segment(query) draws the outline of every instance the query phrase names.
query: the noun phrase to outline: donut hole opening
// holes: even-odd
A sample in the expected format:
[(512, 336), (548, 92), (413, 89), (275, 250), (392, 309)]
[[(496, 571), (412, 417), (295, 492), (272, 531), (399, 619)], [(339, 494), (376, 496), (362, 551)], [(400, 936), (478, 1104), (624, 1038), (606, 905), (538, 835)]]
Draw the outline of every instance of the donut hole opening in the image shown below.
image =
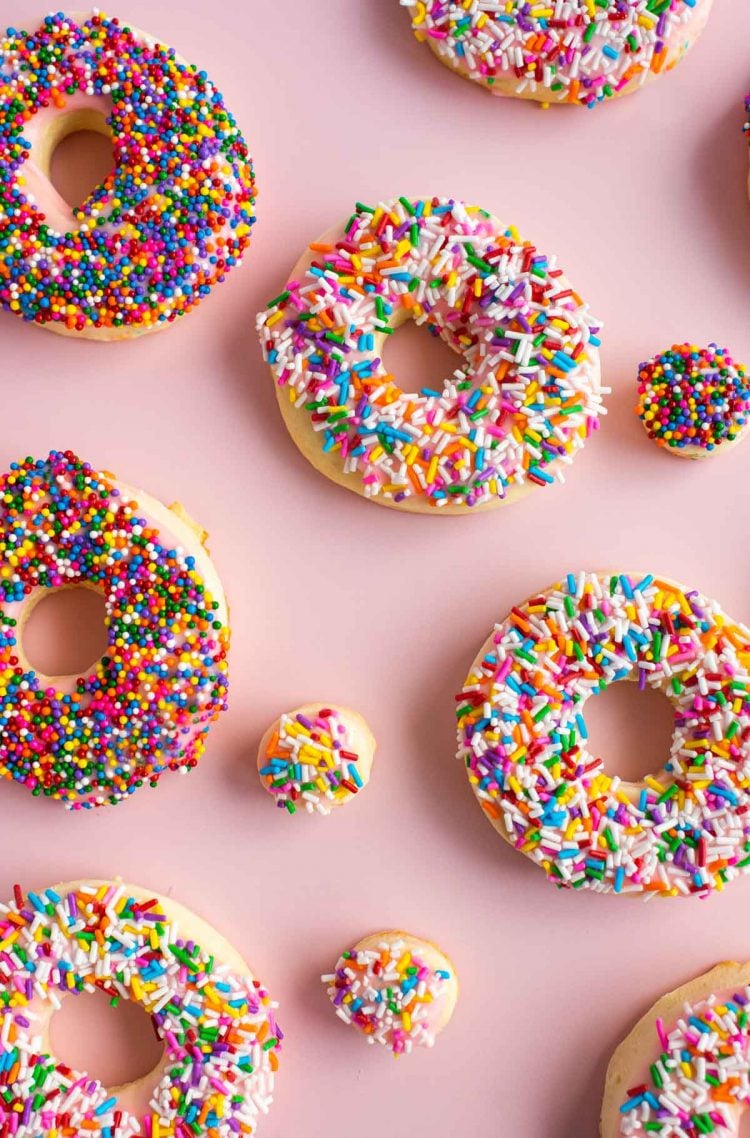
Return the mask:
[(602, 692), (588, 700), (585, 706), (584, 717), (589, 736), (586, 747), (590, 754), (602, 758), (605, 769), (610, 776), (617, 775), (625, 782), (639, 783), (648, 775), (659, 776), (668, 760), (674, 728), (674, 711), (667, 697), (660, 690), (650, 687), (640, 690), (635, 683), (622, 681), (612, 684)]
[(386, 336), (382, 349), (383, 364), (398, 386), (406, 394), (421, 394), (425, 388), (441, 394), (445, 381), (457, 370), (462, 370), (463, 360), (440, 336), (435, 334), (425, 325), (417, 325), (414, 320), (407, 319), (404, 323), (399, 324), (391, 335)]
[(74, 208), (78, 208), (114, 169), (114, 153), (111, 135), (102, 115), (105, 130), (95, 129), (90, 126), (67, 133), (56, 144), (50, 158), (50, 180), (55, 189), (67, 204)]
[(44, 593), (34, 605), (23, 627), (21, 641), (23, 653), (34, 670), (42, 676), (75, 679), (90, 673), (107, 650), (108, 640), (105, 599), (101, 592), (88, 586), (77, 585), (52, 589)]
[(750, 1138), (750, 1109), (743, 1109), (739, 1115), (739, 1119), (737, 1133), (737, 1138)]
[[(117, 1088), (150, 1075), (160, 1063), (164, 1049), (163, 1044), (156, 1036), (150, 1016), (140, 1005), (130, 1000), (122, 999), (114, 1007), (107, 993), (96, 991), (66, 996), (50, 1022), (50, 1039), (56, 1059), (76, 1071), (87, 1074), (108, 1088)], [(144, 1088), (146, 1099), (151, 1088)]]

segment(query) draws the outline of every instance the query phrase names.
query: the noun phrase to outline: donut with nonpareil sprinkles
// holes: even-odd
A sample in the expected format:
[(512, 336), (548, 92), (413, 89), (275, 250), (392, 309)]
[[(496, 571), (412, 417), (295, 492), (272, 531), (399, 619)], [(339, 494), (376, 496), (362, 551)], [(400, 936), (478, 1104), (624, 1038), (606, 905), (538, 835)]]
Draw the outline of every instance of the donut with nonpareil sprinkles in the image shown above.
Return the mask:
[(714, 0), (547, 0), (400, 0), (409, 11), (416, 39), (426, 43), (441, 62), (463, 77), (481, 85), (492, 94), (534, 100), (545, 104), (566, 103), (591, 107), (613, 97), (631, 92), (677, 65), (705, 28)]
[(353, 709), (333, 704), (307, 703), (282, 715), (264, 733), (258, 750), (257, 763), (262, 784), (278, 805), (292, 816), (299, 811), (324, 815), (352, 800), (370, 781), (376, 742), (364, 718)]
[[(106, 1138), (227, 1138), (256, 1135), (258, 1122), (271, 1106), (282, 1035), (276, 1023), (274, 1004), (237, 951), (215, 929), (170, 898), (118, 882), (80, 881), (26, 894), (16, 885), (13, 901), (0, 906), (0, 1057), (3, 1061), (0, 1127), (4, 1135), (62, 1138), (86, 1134)], [(103, 991), (115, 1005), (122, 999), (136, 1002), (149, 1016), (165, 1052), (153, 1071), (134, 1082), (109, 1089), (84, 1072), (72, 1070), (56, 1056), (50, 1037), (50, 1024), (64, 997)]]
[(743, 365), (735, 361), (727, 350), (712, 343), (706, 349), (686, 343), (677, 345), (640, 365), (638, 377), (638, 401), (636, 409), (648, 437), (672, 455), (696, 459), (726, 452), (741, 441), (750, 423), (750, 381)]
[(709, 1134), (719, 1138), (738, 1138), (744, 1131), (740, 1122), (750, 1103), (750, 963), (725, 962), (659, 999), (640, 1020), (616, 1050), (608, 1067), (601, 1115), (600, 1138), (632, 1138), (658, 1134), (662, 1138), (697, 1138)]
[[(595, 428), (603, 411), (598, 347), (600, 326), (552, 259), (480, 209), (446, 198), (400, 198), (372, 207), (358, 203), (351, 218), (314, 243), (293, 270), (289, 283), (258, 318), (259, 333), (286, 425), (304, 456), (327, 477), (375, 502), (413, 512), (468, 513), (514, 501), (535, 486), (552, 484)], [(390, 374), (381, 357), (388, 336), (408, 318), (424, 323), (459, 355), (458, 368), (451, 377), (413, 394)]]
[[(70, 452), (52, 452), (46, 460), (25, 459), (0, 478), (0, 775), (76, 809), (117, 803), (145, 784), (156, 785), (166, 770), (189, 772), (202, 754), (209, 726), (227, 706), (228, 613), (221, 584), (204, 545), (206, 536), (177, 504), (169, 509), (148, 495), (97, 471)], [(106, 608), (107, 652), (86, 676), (46, 676), (35, 671), (24, 654), (22, 631), (33, 608), (51, 589), (84, 586), (102, 592)]]
[[(95, 12), (90, 16), (50, 15), (34, 33), (9, 29), (0, 40), (0, 303), (7, 311), (56, 332), (101, 340), (119, 339), (159, 329), (195, 307), (244, 255), (254, 218), (255, 183), (247, 147), (235, 122), (209, 78), (145, 34)], [(77, 208), (70, 208), (50, 183), (50, 161), (56, 145), (68, 134), (91, 129), (112, 138), (115, 169)]]
[[(579, 573), (520, 604), (494, 630), (476, 658), (457, 704), (459, 754), (482, 810), (505, 840), (536, 863), (559, 886), (603, 892), (706, 895), (750, 868), (750, 632), (724, 614), (716, 602), (665, 579), (642, 574)], [(608, 773), (603, 761), (587, 749), (585, 701), (621, 679), (661, 691), (675, 708), (671, 749), (662, 771), (635, 784)]]
[(340, 957), (333, 973), (321, 977), (338, 1017), (363, 1034), (369, 1044), (377, 1043), (389, 1049), (395, 1057), (411, 1053), (415, 1047), (431, 1047), (452, 1016), (458, 999), (458, 980), (454, 966), (447, 956), (433, 943), (403, 931), (385, 931), (367, 936)]

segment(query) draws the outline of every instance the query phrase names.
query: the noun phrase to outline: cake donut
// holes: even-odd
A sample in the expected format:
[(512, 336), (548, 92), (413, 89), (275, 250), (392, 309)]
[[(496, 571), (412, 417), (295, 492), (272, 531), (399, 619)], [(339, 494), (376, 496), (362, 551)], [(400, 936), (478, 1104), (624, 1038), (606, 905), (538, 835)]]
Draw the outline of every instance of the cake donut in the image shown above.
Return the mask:
[[(33, 34), (11, 28), (0, 39), (0, 303), (5, 310), (53, 331), (100, 340), (119, 339), (157, 330), (194, 308), (244, 255), (254, 218), (255, 183), (247, 147), (235, 122), (209, 78), (149, 36), (96, 12), (88, 16), (50, 15)], [(77, 208), (70, 208), (50, 182), (50, 161), (56, 146), (67, 134), (90, 129), (112, 138), (115, 169)]]
[(376, 743), (371, 731), (362, 716), (352, 709), (332, 704), (308, 703), (285, 713), (267, 729), (259, 746), (257, 762), (262, 784), (278, 805), (292, 815), (299, 811), (328, 815), (333, 809), (348, 802), (366, 786), (370, 778)]
[(619, 1138), (655, 1134), (665, 1138), (698, 1138), (709, 1133), (717, 1138), (739, 1138), (740, 1120), (750, 1102), (750, 964), (726, 962), (659, 999), (618, 1047), (608, 1067), (601, 1117), (601, 1138)]
[(639, 366), (637, 412), (649, 438), (673, 455), (697, 459), (728, 451), (742, 439), (750, 422), (750, 384), (745, 367), (734, 361), (728, 351), (712, 343), (705, 349), (688, 343), (675, 346)]
[[(358, 203), (352, 216), (312, 245), (293, 270), (288, 284), (259, 317), (258, 327), (265, 358), (270, 365), (285, 424), (305, 457), (328, 478), (378, 503), (414, 512), (466, 513), (514, 501), (535, 486), (552, 484), (595, 428), (603, 411), (598, 347), (600, 326), (554, 261), (484, 211), (448, 198), (400, 198), (371, 207)], [(381, 359), (387, 337), (408, 318), (424, 323), (460, 356), (458, 371), (442, 382), (413, 394), (401, 386)]]
[[(74, 810), (119, 802), (145, 784), (156, 785), (166, 770), (192, 770), (204, 750), (206, 733), (227, 703), (228, 610), (219, 578), (204, 547), (205, 535), (178, 504), (169, 509), (152, 497), (95, 470), (70, 452), (54, 452), (46, 459), (26, 458), (0, 477), (0, 775), (26, 786), (32, 793), (58, 799)], [(34, 670), (24, 654), (22, 631), (32, 609), (50, 590), (81, 585), (104, 594), (107, 652), (86, 676), (45, 676)]]
[[(475, 660), (457, 703), (459, 754), (482, 810), (504, 839), (538, 865), (559, 886), (603, 892), (707, 895), (750, 867), (750, 677), (750, 632), (724, 614), (718, 604), (697, 592), (649, 574), (578, 573), (520, 604), (492, 632)], [(607, 772), (604, 761), (587, 750), (585, 701), (620, 679), (661, 691), (674, 707), (674, 730), (670, 752), (662, 771), (635, 784)]]
[[(16, 885), (12, 902), (0, 905), (0, 1057), (1, 1068), (0, 1125), (3, 1134), (44, 1138), (67, 1135), (138, 1136), (142, 1138), (226, 1138), (255, 1134), (258, 1121), (271, 1105), (282, 1035), (275, 1021), (275, 1005), (236, 950), (208, 924), (171, 899), (118, 882), (80, 881), (25, 894)], [(84, 1072), (71, 1070), (55, 1054), (50, 1038), (50, 1022), (66, 996), (97, 992), (138, 1003), (151, 1018), (156, 1035), (165, 1049), (154, 1071), (130, 1085), (108, 1088)]]
[(411, 1053), (415, 1047), (431, 1047), (452, 1016), (458, 997), (458, 980), (452, 963), (438, 947), (430, 942), (403, 931), (385, 931), (367, 936), (341, 955), (333, 973), (321, 977), (339, 1019), (363, 1033), (369, 1044), (382, 1044), (396, 1056)]
[(523, 0), (400, 0), (409, 13), (416, 38), (428, 45), (439, 60), (457, 74), (484, 87), (489, 93), (539, 101), (545, 104), (564, 103), (592, 107), (610, 98), (635, 91), (645, 83), (675, 67), (704, 30), (714, 0), (557, 0), (536, 4)]

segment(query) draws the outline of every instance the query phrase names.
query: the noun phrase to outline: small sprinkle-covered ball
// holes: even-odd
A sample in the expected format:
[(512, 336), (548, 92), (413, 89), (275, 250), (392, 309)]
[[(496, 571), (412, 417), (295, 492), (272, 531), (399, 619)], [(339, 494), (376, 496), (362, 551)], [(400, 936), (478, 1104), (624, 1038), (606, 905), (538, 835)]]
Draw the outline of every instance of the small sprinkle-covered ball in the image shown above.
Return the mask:
[(333, 973), (321, 977), (338, 1017), (362, 1033), (370, 1044), (378, 1043), (390, 1049), (395, 1057), (410, 1053), (414, 1047), (431, 1047), (452, 1016), (458, 997), (458, 979), (452, 962), (435, 944), (403, 931), (385, 931), (367, 936), (341, 955)]
[(268, 728), (261, 741), (258, 753), (258, 768), (263, 787), (276, 799), (276, 805), (292, 814), (302, 811), (328, 815), (332, 809), (349, 801), (365, 787), (370, 777), (376, 744), (375, 738), (363, 717), (351, 709), (333, 704), (308, 703), (285, 713)]
[(688, 343), (677, 345), (639, 366), (637, 412), (649, 437), (669, 452), (682, 457), (697, 458), (707, 457), (738, 442), (746, 430), (750, 419), (750, 387), (745, 367), (734, 361), (727, 350), (713, 343), (704, 349)]

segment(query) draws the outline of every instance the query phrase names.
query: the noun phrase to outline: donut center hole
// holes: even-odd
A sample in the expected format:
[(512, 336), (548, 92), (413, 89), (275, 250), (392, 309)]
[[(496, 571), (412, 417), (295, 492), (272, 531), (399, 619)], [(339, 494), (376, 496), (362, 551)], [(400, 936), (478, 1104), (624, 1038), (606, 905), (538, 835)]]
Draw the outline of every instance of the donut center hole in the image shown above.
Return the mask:
[(626, 782), (640, 783), (647, 774), (657, 775), (668, 761), (674, 726), (674, 710), (664, 694), (651, 686), (641, 691), (635, 683), (622, 681), (614, 683), (586, 703), (584, 715), (589, 737), (586, 747), (590, 754), (602, 758), (608, 775), (617, 775)]
[(48, 590), (34, 606), (23, 629), (22, 646), (24, 654), (35, 671), (46, 677), (75, 677), (84, 676), (91, 672), (108, 647), (108, 635), (105, 622), (106, 610), (104, 596), (97, 590), (83, 585)]
[(115, 1007), (111, 1002), (111, 997), (100, 991), (67, 996), (51, 1020), (50, 1035), (53, 1051), (59, 1060), (76, 1071), (87, 1074), (109, 1088), (120, 1087), (149, 1075), (159, 1064), (164, 1050), (162, 1042), (156, 1038), (151, 1018), (139, 1004), (122, 998)]
[(68, 205), (76, 209), (87, 199), (94, 189), (104, 181), (114, 168), (114, 154), (111, 136), (103, 117), (104, 131), (88, 126), (65, 134), (55, 146), (50, 158), (50, 180), (56, 191)]
[(425, 388), (441, 394), (445, 380), (462, 367), (462, 357), (457, 353), (438, 335), (433, 334), (426, 325), (417, 325), (414, 320), (408, 319), (398, 326), (392, 335), (386, 337), (382, 350), (383, 365), (392, 376), (400, 389), (407, 394), (421, 394)]
[(737, 1138), (750, 1138), (750, 1109), (743, 1109), (739, 1116), (739, 1123), (737, 1133)]

